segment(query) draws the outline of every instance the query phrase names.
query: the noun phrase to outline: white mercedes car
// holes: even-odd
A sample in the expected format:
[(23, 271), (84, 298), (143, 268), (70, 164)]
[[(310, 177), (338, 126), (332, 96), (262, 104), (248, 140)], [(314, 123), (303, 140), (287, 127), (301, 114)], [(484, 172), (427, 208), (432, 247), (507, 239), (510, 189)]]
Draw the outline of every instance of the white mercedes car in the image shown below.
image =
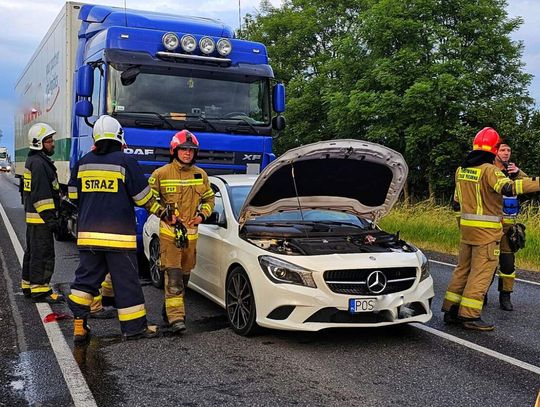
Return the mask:
[[(377, 144), (356, 140), (337, 140), (316, 143), (290, 150), (270, 164), (258, 177), (247, 175), (226, 175), (209, 177), (216, 199), (214, 213), (199, 228), (196, 268), (192, 272), (189, 287), (225, 308), (230, 327), (240, 335), (250, 335), (258, 326), (277, 329), (315, 331), (327, 328), (346, 327), (373, 327), (412, 322), (426, 322), (433, 316), (430, 307), (434, 292), (427, 259), (420, 250), (400, 239), (397, 234), (387, 233), (377, 227), (377, 221), (389, 211), (398, 198), (407, 177), (408, 168), (401, 154)], [(145, 253), (150, 262), (152, 281), (157, 286), (163, 286), (163, 277), (159, 269), (159, 219), (151, 215), (144, 227), (143, 237)]]

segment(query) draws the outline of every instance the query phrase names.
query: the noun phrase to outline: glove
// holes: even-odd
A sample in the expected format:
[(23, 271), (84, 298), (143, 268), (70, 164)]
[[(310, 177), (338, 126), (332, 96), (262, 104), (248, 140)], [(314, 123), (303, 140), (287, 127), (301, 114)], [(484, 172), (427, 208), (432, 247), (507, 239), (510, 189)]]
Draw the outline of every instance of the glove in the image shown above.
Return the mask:
[(47, 210), (43, 211), (40, 215), (49, 229), (55, 234), (59, 232), (61, 228), (60, 221), (53, 210)]
[(525, 247), (526, 236), (525, 235), (525, 225), (519, 223), (516, 224), (512, 225), (509, 229), (506, 234), (508, 239), (508, 241), (510, 248), (514, 253), (521, 249)]

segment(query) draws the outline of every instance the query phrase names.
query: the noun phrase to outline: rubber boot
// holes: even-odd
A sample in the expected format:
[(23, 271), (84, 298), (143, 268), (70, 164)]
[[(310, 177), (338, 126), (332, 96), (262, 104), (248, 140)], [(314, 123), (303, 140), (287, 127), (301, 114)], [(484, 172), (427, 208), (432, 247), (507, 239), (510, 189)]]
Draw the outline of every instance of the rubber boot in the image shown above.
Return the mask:
[(490, 323), (484, 321), (480, 318), (476, 319), (463, 319), (462, 321), (462, 325), (465, 329), (481, 331), (493, 331), (494, 329), (494, 325)]
[(148, 325), (143, 331), (138, 333), (132, 334), (123, 334), (123, 340), (128, 341), (136, 340), (141, 339), (149, 339), (159, 337), (160, 335), (159, 327), (156, 325)]
[(53, 292), (53, 293), (50, 294), (42, 297), (36, 297), (32, 298), (32, 302), (35, 303), (43, 303), (54, 304), (63, 303), (65, 300), (63, 296)]
[(185, 331), (186, 331), (186, 326), (184, 321), (180, 320), (181, 321), (177, 321), (171, 324), (170, 329), (172, 333), (181, 333)]
[(443, 320), (445, 324), (453, 325), (460, 324), (461, 324), (461, 320), (459, 320), (458, 315), (459, 305), (452, 305), (449, 311), (445, 311), (444, 314)]
[(99, 311), (95, 312), (91, 312), (89, 316), (94, 319), (111, 319), (116, 317), (117, 315), (117, 311), (115, 308), (111, 307), (104, 307), (99, 310)]
[(513, 306), (511, 302), (511, 292), (505, 291), (501, 291), (499, 294), (499, 299), (500, 307), (502, 310), (509, 311), (513, 311)]
[(77, 343), (83, 343), (87, 341), (89, 339), (90, 335), (90, 330), (85, 319), (79, 318), (75, 318), (74, 321), (74, 342)]

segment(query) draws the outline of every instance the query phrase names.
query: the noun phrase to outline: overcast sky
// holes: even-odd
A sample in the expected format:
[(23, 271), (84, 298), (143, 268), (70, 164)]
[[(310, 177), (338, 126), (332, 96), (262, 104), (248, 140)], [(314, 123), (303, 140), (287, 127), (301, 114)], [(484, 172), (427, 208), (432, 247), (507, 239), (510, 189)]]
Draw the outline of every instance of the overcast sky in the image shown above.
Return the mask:
[[(3, 134), (0, 144), (8, 147), (13, 154), (14, 106), (15, 102), (14, 91), (15, 82), (46, 32), (65, 2), (61, 0), (0, 0), (0, 55), (2, 55), (0, 67), (0, 128)], [(525, 49), (523, 60), (526, 64), (525, 70), (535, 76), (530, 88), (531, 95), (540, 103), (540, 0), (509, 0), (508, 12), (512, 16), (523, 16), (524, 23), (519, 31), (514, 34), (513, 39), (524, 41)], [(142, 9), (188, 15), (209, 17), (218, 19), (237, 29), (239, 23), (238, 0), (158, 0), (154, 1), (134, 0), (126, 0), (127, 8)], [(255, 13), (261, 0), (240, 0), (241, 13)], [(100, 4), (124, 7), (124, 0), (89, 0), (84, 3)], [(281, 0), (270, 0), (276, 6), (281, 5)]]

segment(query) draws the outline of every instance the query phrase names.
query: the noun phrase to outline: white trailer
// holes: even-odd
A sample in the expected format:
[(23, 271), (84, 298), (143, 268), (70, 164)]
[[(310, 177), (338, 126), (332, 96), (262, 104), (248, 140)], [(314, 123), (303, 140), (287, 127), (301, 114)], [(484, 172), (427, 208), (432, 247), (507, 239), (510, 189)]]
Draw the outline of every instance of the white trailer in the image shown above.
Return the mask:
[(52, 126), (57, 132), (55, 139), (55, 153), (53, 159), (58, 170), (60, 184), (66, 185), (69, 179), (69, 165), (71, 142), (71, 121), (73, 98), (73, 82), (76, 52), (77, 48), (77, 36), (81, 23), (78, 16), (82, 3), (67, 2), (64, 6), (38, 47), (16, 83), (15, 90), (19, 105), (15, 117), (15, 168), (17, 176), (22, 176), (28, 151), (28, 143), (27, 134), (30, 126), (38, 122), (44, 122)]

